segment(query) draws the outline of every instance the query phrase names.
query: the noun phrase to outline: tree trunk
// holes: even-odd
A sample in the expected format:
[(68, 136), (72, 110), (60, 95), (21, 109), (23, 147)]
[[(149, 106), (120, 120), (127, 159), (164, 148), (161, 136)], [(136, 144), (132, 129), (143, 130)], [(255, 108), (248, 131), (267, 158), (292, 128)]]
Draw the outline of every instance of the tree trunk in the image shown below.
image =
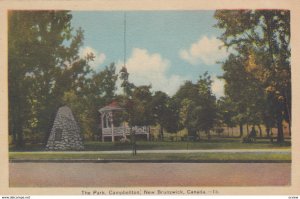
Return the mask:
[(243, 124), (241, 123), (239, 124), (240, 132), (240, 137), (243, 137)]
[(206, 132), (208, 140), (210, 140), (211, 139), (210, 132), (208, 129)]
[(267, 137), (270, 137), (270, 127), (268, 126), (266, 126), (266, 129)]
[(9, 116), (11, 120), (9, 128), (12, 132), (13, 138), (13, 142), (16, 148), (22, 148), (23, 144), (23, 121), (22, 123), (23, 109), (22, 102), (24, 102), (24, 98), (21, 91), (20, 85), (20, 81), (16, 81), (18, 82), (14, 82), (12, 86), (10, 86), (16, 88), (14, 89), (9, 88)]
[(12, 133), (12, 139), (13, 137), (12, 144), (16, 145), (17, 143), (17, 137), (16, 132), (15, 125), (12, 124), (14, 122), (11, 122), (11, 126), (9, 129)]
[(15, 125), (16, 139), (16, 148), (22, 148), (24, 146), (23, 131), (23, 122), (21, 120), (20, 116), (15, 116), (17, 117), (16, 120), (17, 121)]
[(272, 130), (274, 129), (270, 128), (270, 136), (273, 136), (273, 131)]
[(247, 135), (249, 135), (249, 124), (248, 123), (246, 124), (247, 130)]
[(291, 122), (291, 112), (290, 114), (291, 110), (292, 109), (290, 109), (288, 101), (290, 101), (288, 97), (287, 90), (285, 90), (285, 98), (286, 98), (285, 102), (286, 108), (288, 119), (289, 134), (290, 137), (291, 135), (291, 124), (290, 126)]
[[(273, 67), (275, 67), (275, 63), (273, 55), (274, 55), (274, 46), (272, 40), (272, 33), (273, 29), (271, 20), (272, 20), (269, 16), (265, 16), (266, 23), (267, 27), (266, 27), (268, 43), (269, 45), (269, 52), (271, 60), (272, 60), (271, 65)], [(282, 143), (284, 140), (283, 134), (283, 130), (282, 121), (283, 121), (282, 114), (282, 109), (280, 104), (278, 104), (277, 117), (277, 122), (276, 120), (278, 132), (277, 135), (277, 141), (278, 143)]]
[(277, 117), (277, 127), (278, 131), (277, 136), (277, 142), (280, 143), (284, 142), (283, 128), (282, 121), (283, 121), (281, 113), (279, 113)]
[(162, 142), (164, 138), (164, 134), (162, 125), (160, 125), (160, 134), (161, 140)]
[(260, 137), (262, 137), (262, 130), (260, 125), (258, 125)]

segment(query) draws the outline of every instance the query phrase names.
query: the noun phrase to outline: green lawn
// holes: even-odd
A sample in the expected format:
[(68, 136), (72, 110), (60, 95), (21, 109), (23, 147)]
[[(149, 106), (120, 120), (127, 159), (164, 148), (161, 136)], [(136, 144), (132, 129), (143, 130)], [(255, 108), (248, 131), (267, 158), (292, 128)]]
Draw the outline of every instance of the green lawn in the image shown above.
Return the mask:
[(209, 161), (226, 161), (240, 160), (247, 161), (264, 160), (291, 161), (291, 155), (286, 153), (273, 154), (263, 153), (201, 153), (157, 153), (137, 154), (135, 157), (130, 154), (99, 154), (95, 153), (91, 154), (75, 153), (49, 153), (27, 152), (10, 152), (9, 155), (10, 160), (20, 159), (33, 160), (60, 160), (62, 159), (67, 160), (74, 159), (78, 159), (85, 160), (83, 159), (102, 160), (117, 160), (115, 159), (124, 160), (176, 160), (193, 160), (202, 161), (200, 160)]
[[(242, 143), (240, 138), (224, 138), (220, 139), (214, 139), (210, 141), (205, 140), (192, 142), (157, 142), (137, 141), (137, 150), (165, 150), (170, 149), (168, 150), (177, 149), (177, 150), (184, 149), (268, 149), (279, 148), (283, 149), (286, 148), (290, 148), (290, 142), (286, 142), (282, 144), (272, 143), (267, 140), (259, 140), (254, 143)], [(91, 141), (84, 142), (86, 152), (87, 151), (100, 151), (123, 150), (131, 150), (131, 144), (122, 144), (117, 142), (113, 143), (109, 142)], [(11, 145), (9, 151), (44, 151), (45, 146), (41, 145), (26, 145), (22, 150), (17, 150)]]
[[(258, 149), (281, 148), (290, 148), (290, 143), (287, 142), (283, 144), (272, 143), (264, 141), (253, 143), (242, 143), (239, 139), (233, 138), (235, 139), (227, 139), (207, 141), (193, 142), (147, 142), (143, 141), (137, 142), (137, 148), (140, 150), (165, 150), (170, 149), (168, 150), (177, 149), (177, 150), (184, 149)], [(132, 145), (127, 145), (115, 143), (115, 144), (108, 142), (101, 143), (97, 142), (85, 142), (85, 150), (90, 151), (98, 151), (121, 150), (130, 150)]]
[[(277, 153), (273, 154), (269, 153), (250, 153), (246, 152), (242, 153), (186, 153), (147, 153), (143, 154), (139, 153), (135, 157), (130, 154), (105, 154), (97, 153), (97, 151), (109, 151), (113, 150), (116, 151), (131, 150), (132, 148), (130, 144), (122, 144), (117, 142), (113, 143), (109, 142), (100, 142), (90, 141), (85, 143), (85, 151), (95, 151), (92, 153), (75, 153), (53, 152), (41, 153), (38, 151), (44, 151), (44, 146), (36, 146), (32, 147), (28, 145), (26, 149), (19, 152), (10, 147), (9, 159), (43, 160), (48, 159), (52, 160), (71, 159), (114, 160), (114, 159), (129, 160), (170, 160), (174, 161), (178, 160), (205, 161), (232, 161), (239, 160), (243, 161), (262, 160), (291, 161), (291, 154), (287, 153)], [(221, 139), (215, 139), (210, 141), (184, 142), (157, 142), (137, 141), (137, 151), (142, 150), (183, 150), (190, 149), (188, 150), (199, 149), (290, 149), (290, 142), (286, 142), (282, 144), (273, 143), (261, 140), (255, 143), (242, 143), (240, 139), (236, 138), (225, 138)]]

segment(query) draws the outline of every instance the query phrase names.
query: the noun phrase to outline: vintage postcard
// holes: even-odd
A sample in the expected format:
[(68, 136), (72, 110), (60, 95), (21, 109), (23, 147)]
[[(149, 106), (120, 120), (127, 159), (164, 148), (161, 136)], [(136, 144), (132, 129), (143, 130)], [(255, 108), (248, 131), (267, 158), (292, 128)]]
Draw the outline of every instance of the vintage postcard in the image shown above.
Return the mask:
[(75, 1), (0, 1), (1, 33), (0, 37), (1, 51), (1, 167), (4, 172), (0, 180), (2, 195), (22, 194), (27, 195), (245, 195), (297, 195), (300, 187), (298, 118), (299, 108), (298, 66), (300, 4), (296, 1), (181, 1)]

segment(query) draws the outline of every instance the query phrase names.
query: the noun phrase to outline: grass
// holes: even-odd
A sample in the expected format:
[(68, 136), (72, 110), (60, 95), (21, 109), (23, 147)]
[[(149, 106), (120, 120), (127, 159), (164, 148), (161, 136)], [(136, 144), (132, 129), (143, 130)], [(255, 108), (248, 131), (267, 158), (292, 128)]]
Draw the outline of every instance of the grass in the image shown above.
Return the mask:
[[(139, 153), (135, 156), (128, 154), (104, 154), (99, 151), (117, 151), (130, 150), (132, 149), (131, 144), (122, 144), (118, 142), (113, 143), (109, 142), (90, 141), (85, 143), (85, 151), (95, 151), (92, 153), (73, 153), (55, 152), (39, 153), (44, 150), (44, 146), (40, 145), (40, 146), (35, 145), (34, 147), (28, 145), (22, 151), (18, 151), (13, 148), (10, 148), (9, 158), (12, 160), (18, 160), (22, 159), (31, 160), (70, 160), (74, 159), (103, 160), (153, 160), (153, 161), (157, 160), (174, 161), (178, 160), (185, 161), (216, 161), (220, 162), (225, 161), (270, 161), (274, 160), (279, 161), (291, 161), (291, 153), (253, 153), (248, 152), (240, 153), (217, 153), (213, 152), (209, 153), (145, 153)], [(290, 149), (290, 142), (286, 142), (282, 144), (272, 143), (265, 140), (259, 140), (254, 143), (242, 143), (239, 138), (221, 138), (208, 141), (203, 140), (195, 142), (157, 142), (137, 141), (137, 151), (142, 150), (179, 150), (208, 149)]]
[[(183, 142), (163, 142), (159, 141), (157, 142), (137, 141), (137, 150), (170, 150), (174, 149), (178, 150), (183, 149), (181, 150), (188, 149), (274, 149), (279, 148), (281, 149), (290, 148), (290, 142), (286, 142), (281, 144), (275, 143), (277, 142), (272, 143), (267, 140), (258, 140), (254, 143), (242, 143), (240, 138), (219, 138), (208, 141), (206, 140), (191, 142), (181, 141)], [(131, 144), (122, 144), (117, 142), (113, 143), (109, 142), (91, 141), (84, 142), (86, 152), (87, 151), (106, 151), (117, 150), (115, 151), (122, 150), (131, 150)], [(13, 146), (10, 146), (9, 150), (10, 152), (17, 151), (44, 151), (45, 148), (43, 144), (37, 144), (33, 145), (27, 144), (21, 149), (17, 149)]]
[[(285, 143), (281, 144), (266, 142), (247, 143), (243, 143), (238, 139), (224, 139), (220, 140), (203, 141), (197, 142), (147, 142), (143, 141), (137, 142), (137, 148), (140, 150), (170, 150), (175, 149), (179, 150), (190, 149), (260, 149), (279, 148), (283, 149), (286, 148), (290, 148), (290, 143)], [(85, 150), (90, 151), (99, 151), (122, 150), (131, 150), (131, 145), (114, 144), (109, 142), (100, 143), (98, 142), (85, 142)]]
[(10, 152), (9, 155), (10, 160), (24, 159), (29, 160), (66, 160), (79, 159), (83, 160), (87, 159), (98, 160), (170, 160), (174, 161), (179, 160), (186, 161), (184, 160), (207, 161), (232, 161), (236, 160), (249, 161), (253, 161), (257, 160), (264, 161), (262, 160), (291, 161), (291, 154), (285, 153), (277, 153), (273, 154), (267, 153), (214, 153), (216, 152), (210, 153), (157, 153), (137, 154), (135, 157), (130, 154), (99, 154), (95, 153), (91, 154), (75, 153), (51, 153), (23, 152)]

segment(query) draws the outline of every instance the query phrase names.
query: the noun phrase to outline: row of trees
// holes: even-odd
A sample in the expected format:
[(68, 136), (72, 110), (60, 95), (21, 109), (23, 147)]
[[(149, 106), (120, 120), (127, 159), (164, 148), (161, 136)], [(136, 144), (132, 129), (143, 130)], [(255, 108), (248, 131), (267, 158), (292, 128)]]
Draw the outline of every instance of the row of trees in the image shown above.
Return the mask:
[[(151, 92), (151, 85), (137, 86), (129, 81), (129, 74), (125, 66), (119, 72), (113, 63), (100, 72), (96, 72), (88, 65), (94, 58), (94, 54), (88, 54), (85, 58), (79, 57), (79, 49), (83, 45), (84, 35), (82, 29), (74, 30), (71, 25), (72, 15), (67, 11), (9, 11), (8, 45), (9, 55), (8, 59), (9, 95), (9, 132), (12, 136), (14, 145), (21, 147), (24, 143), (24, 136), (35, 137), (40, 142), (45, 142), (49, 135), (57, 109), (65, 104), (71, 107), (77, 119), (86, 138), (90, 138), (99, 133), (99, 116), (98, 109), (115, 100), (128, 110), (125, 115), (120, 115), (119, 119), (126, 120), (131, 125), (159, 125), (162, 137), (164, 130), (173, 133), (186, 128), (189, 135), (195, 135), (200, 131), (204, 131), (209, 139), (211, 129), (225, 124), (230, 127), (240, 125), (242, 134), (242, 125), (247, 124), (257, 125), (264, 124), (268, 129), (274, 126), (278, 128), (278, 141), (283, 142), (282, 120), (291, 121), (291, 100), (289, 28), (289, 11), (271, 11), (216, 11), (215, 18), (219, 21), (216, 26), (224, 30), (221, 38), (231, 53), (227, 60), (223, 64), (226, 96), (217, 100), (211, 91), (212, 81), (207, 73), (201, 75), (196, 83), (189, 81), (185, 82), (178, 90), (174, 96), (169, 96), (162, 91)], [(116, 94), (117, 87), (116, 83), (119, 78), (123, 89), (123, 94)]]
[(141, 86), (137, 87), (128, 81), (129, 74), (124, 66), (121, 71), (121, 76), (123, 81), (121, 86), (123, 87), (125, 95), (121, 96), (121, 100), (119, 100), (127, 110), (127, 120), (130, 125), (159, 125), (161, 137), (163, 137), (164, 128), (168, 133), (175, 133), (185, 128), (187, 129), (189, 135), (194, 136), (200, 131), (204, 131), (209, 135), (210, 130), (214, 127), (218, 120), (217, 113), (217, 101), (211, 90), (212, 81), (207, 72), (202, 76), (200, 76), (198, 81), (194, 83), (190, 81), (186, 81), (178, 90), (175, 95), (171, 97), (161, 91), (151, 92), (151, 86)]
[(215, 12), (215, 17), (218, 21), (216, 27), (222, 29), (223, 33), (220, 38), (231, 53), (223, 64), (226, 96), (224, 100), (224, 107), (231, 107), (227, 114), (232, 116), (227, 119), (227, 123), (234, 125), (235, 122), (241, 126), (247, 122), (254, 125), (265, 124), (268, 134), (271, 127), (277, 127), (278, 131), (277, 141), (281, 143), (284, 139), (282, 122), (284, 120), (288, 122), (290, 127), (291, 119), (291, 76), (290, 53), (290, 12), (286, 10), (220, 10)]
[[(82, 29), (74, 30), (71, 25), (72, 15), (67, 11), (9, 11), (8, 45), (9, 55), (8, 59), (9, 69), (8, 73), (9, 81), (9, 132), (12, 136), (14, 145), (21, 147), (24, 143), (24, 135), (40, 142), (46, 142), (50, 132), (57, 109), (65, 104), (71, 107), (77, 120), (78, 120), (85, 137), (90, 138), (99, 133), (99, 116), (98, 109), (108, 104), (114, 99), (127, 109), (127, 113), (119, 118), (128, 121), (130, 125), (159, 125), (162, 133), (164, 129), (170, 132), (176, 132), (183, 128), (187, 128), (190, 134), (194, 134), (199, 130), (207, 131), (214, 126), (212, 121), (205, 123), (199, 121), (214, 119), (216, 99), (211, 92), (211, 78), (206, 74), (195, 84), (187, 82), (180, 88), (175, 96), (171, 97), (160, 91), (153, 93), (150, 85), (137, 86), (129, 82), (129, 74), (124, 66), (119, 72), (113, 63), (98, 73), (93, 70), (89, 64), (94, 58), (94, 54), (88, 54), (85, 58), (79, 57), (79, 49), (83, 45), (84, 35)], [(121, 95), (116, 94), (116, 82), (119, 77), (125, 94)], [(211, 113), (210, 118), (205, 114)]]

